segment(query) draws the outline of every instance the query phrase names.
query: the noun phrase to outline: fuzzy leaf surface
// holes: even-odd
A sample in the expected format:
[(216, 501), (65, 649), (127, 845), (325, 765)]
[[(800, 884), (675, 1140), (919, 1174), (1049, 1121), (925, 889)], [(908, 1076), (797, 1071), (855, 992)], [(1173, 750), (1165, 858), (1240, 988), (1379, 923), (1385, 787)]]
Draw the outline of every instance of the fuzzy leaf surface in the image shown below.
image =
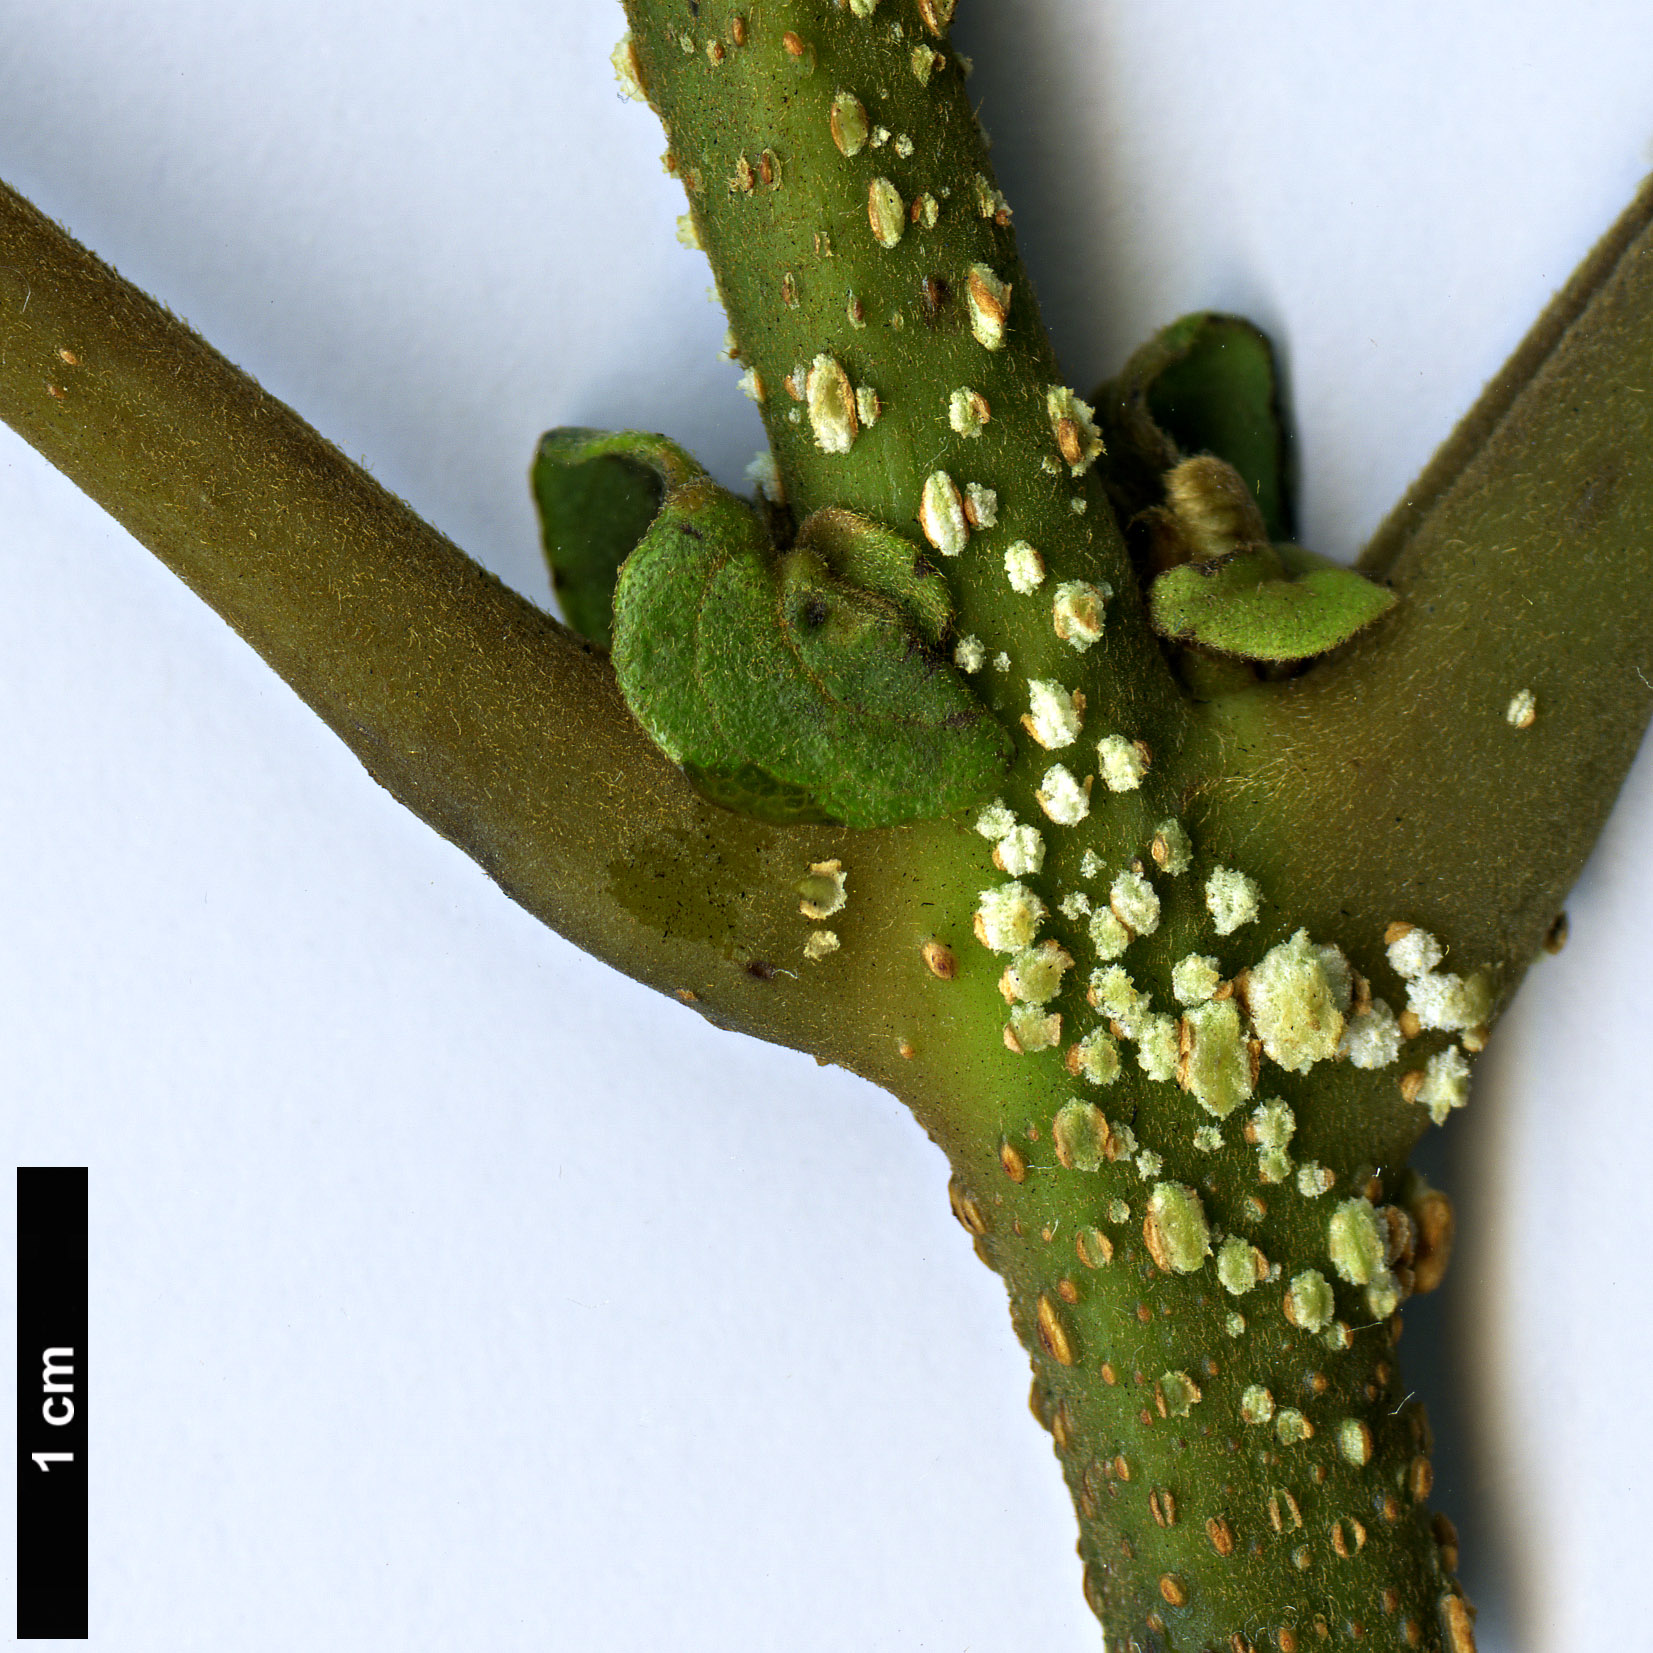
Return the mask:
[(531, 469), (530, 478), (552, 583), (568, 625), (603, 650), (611, 645), (614, 588), (621, 564), (640, 541), (659, 510), (668, 487), (700, 473), (700, 466), (667, 438), (632, 432), (610, 433), (579, 427), (561, 427), (542, 436)]
[[(828, 820), (862, 828), (937, 817), (982, 801), (997, 787), (1009, 762), (1010, 742), (1005, 730), (931, 644), (946, 613), (914, 558), (840, 524), (776, 557), (762, 523), (748, 505), (704, 479), (674, 491), (621, 574), (616, 596), (614, 662), (626, 701), (652, 738), (717, 803), (771, 821)], [(871, 590), (839, 576), (816, 545), (841, 553), (846, 542), (857, 554), (849, 560), (887, 588)], [(928, 618), (920, 621), (890, 591), (906, 594)]]

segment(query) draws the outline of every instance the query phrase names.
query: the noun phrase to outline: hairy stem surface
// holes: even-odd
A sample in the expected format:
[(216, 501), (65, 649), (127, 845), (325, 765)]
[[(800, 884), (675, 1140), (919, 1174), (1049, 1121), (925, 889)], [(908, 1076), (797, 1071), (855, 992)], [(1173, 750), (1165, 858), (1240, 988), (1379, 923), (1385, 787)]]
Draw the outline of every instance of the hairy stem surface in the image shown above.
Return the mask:
[[(1199, 708), (1185, 699), (1153, 635), (1075, 420), (1061, 432), (1061, 388), (936, 4), (638, 4), (635, 66), (660, 112), (764, 410), (793, 521), (824, 505), (848, 507), (924, 541), (949, 575), (978, 694), (1022, 734), (1004, 805), (1039, 853), (950, 821), (879, 833), (760, 827), (700, 803), (626, 718), (604, 664), (461, 557), (280, 406), (10, 195), (0, 201), (0, 411), (179, 572), (281, 671), (389, 788), (478, 859), (519, 901), (600, 956), (729, 1022), (843, 1062), (899, 1091), (953, 1160), (958, 1218), (1009, 1286), (1014, 1322), (1035, 1363), (1035, 1411), (1052, 1435), (1079, 1509), (1088, 1598), (1121, 1646), (1290, 1648), (1340, 1636), (1374, 1647), (1469, 1646), (1450, 1537), (1428, 1518), (1428, 1431), (1395, 1373), (1393, 1303), (1337, 1267), (1328, 1219), (1348, 1205), (1387, 1225), (1397, 1270), (1421, 1275), (1430, 1256), (1393, 1238), (1433, 1210), (1401, 1168), (1426, 1116), (1406, 1082), (1481, 1028), (1409, 1030), (1401, 1057), (1371, 1068), (1292, 1049), (1256, 984), (1272, 970), (1319, 992), (1329, 948), (1397, 1007), (1409, 992), (1383, 949), (1389, 919), (1420, 920), (1507, 994), (1615, 787), (1646, 706), (1619, 682), (1649, 665), (1637, 522), (1646, 303), (1625, 232), (1505, 378), (1428, 481), (1389, 573), (1407, 601), (1369, 641), (1289, 683)], [(1112, 588), (1101, 638), (1082, 650), (1060, 631), (1055, 591), (1077, 581)], [(1014, 878), (1040, 905), (1029, 932), (1068, 961), (999, 940), (989, 902)], [(1256, 912), (1218, 925), (1206, 881), (1224, 868), (1255, 881)], [(1590, 670), (1539, 675), (1578, 615), (1598, 647)], [(958, 502), (995, 496), (965, 531), (936, 523), (936, 476)], [(820, 881), (827, 860), (848, 873), (848, 905), (816, 920)], [(1534, 725), (1497, 725), (1505, 688), (1537, 691)], [(1074, 730), (1040, 712), (1035, 684), (1068, 695)], [(810, 378), (836, 374), (862, 399), (817, 402)], [(1606, 383), (1599, 427), (1578, 405)], [(1203, 990), (1175, 970), (1209, 958)], [(805, 951), (826, 922), (838, 950)], [(1060, 761), (1085, 807), (1050, 779)]]

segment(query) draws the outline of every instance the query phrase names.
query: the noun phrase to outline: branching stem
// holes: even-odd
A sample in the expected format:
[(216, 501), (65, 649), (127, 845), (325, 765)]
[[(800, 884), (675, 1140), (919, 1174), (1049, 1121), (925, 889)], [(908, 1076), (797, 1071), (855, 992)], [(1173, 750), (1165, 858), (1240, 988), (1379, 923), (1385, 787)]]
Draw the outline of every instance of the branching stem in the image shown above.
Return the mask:
[[(1088, 1596), (1111, 1633), (1160, 1645), (1249, 1647), (1260, 1625), (1284, 1653), (1347, 1627), (1370, 1647), (1472, 1647), (1451, 1544), (1429, 1517), (1428, 1428), (1395, 1372), (1396, 1305), (1441, 1257), (1424, 1244), (1443, 1207), (1402, 1170), (1426, 1117), (1407, 1061), (1459, 1061), (1486, 1036), (1467, 1020), (1397, 1025), (1386, 1061), (1355, 1062), (1337, 1041), (1374, 985), (1409, 992), (1384, 944), (1390, 920), (1422, 923), (1505, 996), (1526, 966), (1613, 797), (1653, 700), (1653, 577), (1644, 525), (1653, 502), (1653, 233), (1645, 194), (1571, 285), (1367, 554), (1402, 600), (1366, 637), (1293, 679), (1199, 703), (1160, 648), (1097, 474), (1088, 418), (1060, 381), (946, 34), (952, 0), (776, 0), (764, 6), (631, 0), (635, 71), (662, 118), (758, 397), (792, 516), (840, 506), (927, 543), (952, 583), (961, 669), (1019, 742), (993, 832), (958, 817), (885, 832), (766, 827), (701, 802), (628, 717), (604, 659), (493, 580), (257, 386), (11, 193), (0, 191), (0, 413), (207, 600), (311, 704), (389, 790), (470, 854), (522, 904), (588, 950), (723, 1021), (839, 1061), (897, 1090), (953, 1160), (955, 1208), (983, 1260), (1004, 1276), (1047, 1426), (1079, 1509)], [(1102, 602), (1107, 624), (1077, 640), (1064, 601)], [(847, 871), (849, 899), (812, 935), (822, 898)]]

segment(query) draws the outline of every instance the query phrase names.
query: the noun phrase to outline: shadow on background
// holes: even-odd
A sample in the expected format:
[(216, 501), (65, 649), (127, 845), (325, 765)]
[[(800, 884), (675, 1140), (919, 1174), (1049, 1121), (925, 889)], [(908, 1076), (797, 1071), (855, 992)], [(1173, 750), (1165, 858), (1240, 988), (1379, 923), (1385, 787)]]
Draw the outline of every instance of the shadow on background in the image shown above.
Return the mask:
[(1115, 230), (1107, 202), (1110, 180), (1092, 176), (1085, 151), (1070, 144), (1063, 113), (1109, 99), (1109, 65), (1068, 49), (1047, 16), (1034, 20), (1014, 6), (962, 7), (952, 34), (959, 49), (975, 63), (968, 87), (979, 119), (991, 140), (993, 165), (1012, 206), (1020, 251), (1033, 275), (1044, 320), (1064, 364), (1072, 363), (1083, 387), (1099, 374), (1112, 371), (1137, 340), (1126, 340), (1108, 321), (1124, 308), (1105, 251)]
[(1433, 1504), (1453, 1521), (1460, 1532), (1463, 1588), (1479, 1610), (1478, 1643), (1485, 1650), (1530, 1646), (1531, 1593), (1538, 1582), (1525, 1569), (1518, 1508), (1494, 1496), (1490, 1456), (1497, 1448), (1497, 1432), (1482, 1415), (1483, 1365), (1494, 1356), (1477, 1333), (1488, 1327), (1489, 1315), (1482, 1299), (1491, 1284), (1473, 1264), (1487, 1253), (1484, 1245), (1466, 1243), (1465, 1232), (1489, 1220), (1498, 1121), (1495, 1114), (1498, 1085), (1481, 1082), (1472, 1101), (1480, 1103), (1451, 1118), (1445, 1128), (1428, 1130), (1413, 1157), (1414, 1167), (1453, 1199), (1459, 1226), (1457, 1255), (1437, 1293), (1410, 1301), (1403, 1310), (1405, 1330), (1400, 1352), (1403, 1380), (1426, 1406), (1435, 1437)]
[[(976, 65), (970, 84), (980, 118), (993, 139), (993, 165), (1015, 212), (1016, 231), (1059, 355), (1085, 388), (1116, 369), (1152, 327), (1172, 318), (1152, 313), (1153, 298), (1129, 290), (1135, 261), (1122, 243), (1146, 206), (1131, 199), (1132, 190), (1151, 187), (1147, 179), (1125, 176), (1136, 163), (1122, 144), (1115, 171), (1098, 173), (1095, 148), (1070, 143), (1069, 112), (1111, 97), (1117, 82), (1114, 64), (1092, 57), (1089, 42), (1108, 31), (1090, 26), (1085, 50), (1076, 50), (1050, 18), (1031, 19), (1014, 7), (976, 6), (961, 12), (954, 38)], [(1527, 1645), (1532, 1581), (1522, 1566), (1518, 1511), (1493, 1497), (1488, 1469), (1495, 1435), (1478, 1421), (1478, 1373), (1492, 1353), (1477, 1346), (1476, 1329), (1488, 1322), (1476, 1302), (1486, 1283), (1464, 1268), (1461, 1255), (1439, 1292), (1406, 1305), (1402, 1351), (1403, 1380), (1426, 1406), (1436, 1435), (1434, 1503), (1460, 1530), (1463, 1586), (1480, 1611), (1478, 1638), (1483, 1651)], [(1463, 1192), (1482, 1187), (1494, 1172), (1496, 1120), (1485, 1094), (1477, 1107), (1425, 1135), (1413, 1162), (1427, 1178), (1453, 1196), (1461, 1228), (1485, 1210), (1485, 1202)], [(1221, 291), (1193, 302), (1232, 307), (1232, 293), (1264, 290), (1261, 278), (1237, 267), (1220, 273)], [(1242, 307), (1274, 335), (1289, 389), (1289, 353), (1283, 330), (1264, 299)], [(1108, 130), (1112, 118), (1105, 108), (1097, 124)]]

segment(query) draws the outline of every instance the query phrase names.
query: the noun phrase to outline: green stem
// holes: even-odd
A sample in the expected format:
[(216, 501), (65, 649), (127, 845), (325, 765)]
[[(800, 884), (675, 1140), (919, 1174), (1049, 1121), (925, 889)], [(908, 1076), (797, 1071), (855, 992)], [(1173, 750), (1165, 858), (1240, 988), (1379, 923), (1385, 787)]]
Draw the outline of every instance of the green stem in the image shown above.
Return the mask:
[[(1051, 1432), (1079, 1510), (1088, 1599), (1122, 1645), (1292, 1649), (1346, 1634), (1373, 1648), (1467, 1646), (1451, 1557), (1428, 1517), (1428, 1432), (1391, 1356), (1399, 1321), (1332, 1265), (1328, 1215), (1365, 1198), (1424, 1210), (1400, 1167), (1425, 1121), (1390, 1069), (1262, 1060), (1245, 1107), (1196, 1104), (1189, 1011), (1184, 1091), (1128, 1011), (1087, 1004), (1084, 981), (1101, 948), (1085, 918), (1138, 860), (1160, 903), (1156, 923), (1138, 915), (1123, 965), (1176, 1037), (1173, 965), (1201, 953), (1242, 998), (1301, 926), (1386, 990), (1381, 925), (1419, 918), (1509, 986), (1549, 913), (1616, 783), (1646, 701), (1621, 696), (1619, 677), (1647, 666), (1643, 564), (1600, 554), (1633, 543), (1645, 414), (1637, 405), (1647, 302), (1629, 229), (1600, 257), (1426, 480), (1389, 570), (1406, 601), (1378, 636), (1288, 685), (1191, 710), (1152, 635), (1095, 474), (1074, 475), (1049, 410), (1055, 362), (998, 205), (938, 0), (677, 7), (634, 0), (638, 63), (664, 118), (746, 360), (766, 385), (765, 418), (795, 513), (840, 504), (931, 539), (953, 582), (961, 627), (1006, 664), (976, 674), (981, 696), (1016, 726), (1038, 682), (1083, 693), (1084, 742), (1020, 738), (1006, 805), (1047, 837), (1045, 862), (1025, 875), (1075, 964), (1044, 1012), (1011, 1024), (997, 984), (1006, 960), (971, 939), (977, 892), (1006, 881), (968, 821), (876, 833), (760, 827), (700, 804), (624, 715), (605, 665), (475, 567), (205, 346), (9, 195), (0, 200), (5, 310), (0, 412), (155, 550), (265, 655), (398, 796), (464, 847), (532, 911), (634, 976), (684, 993), (717, 1018), (843, 1062), (897, 1090), (953, 1160), (957, 1214), (1009, 1287), (1012, 1317), (1036, 1367), (1035, 1410)], [(824, 357), (884, 404), (844, 452), (783, 386)], [(997, 493), (997, 522), (936, 540), (918, 505), (936, 471)], [(811, 959), (797, 885), (811, 863), (831, 859), (849, 872), (849, 906), (830, 917), (839, 951)], [(1054, 627), (1051, 588), (1080, 579), (1113, 587), (1103, 640), (1081, 657)], [(1250, 872), (1266, 897), (1251, 925), (1214, 932), (1204, 880), (1219, 865)], [(1089, 757), (1098, 734), (1145, 742), (1153, 759), (1142, 786), (1112, 791)], [(1597, 644), (1594, 667), (1554, 667), (1555, 637), (1529, 621), (1535, 595)], [(1298, 1135), (1271, 1160), (1241, 1133), (1252, 1102), (1289, 1103)], [(1055, 752), (1091, 783), (1089, 814), (1047, 812), (1038, 797)], [(969, 310), (975, 269), (1011, 291), (1002, 346)], [(1087, 1089), (1077, 1035), (1105, 1044), (1112, 1017), (1125, 1070)], [(1003, 559), (1016, 540), (1042, 553), (1046, 583), (1016, 590)], [(1152, 858), (1156, 828), (1174, 819), (1194, 841), (1191, 868)], [(1260, 1258), (1263, 1279), (1213, 1264), (1200, 1243), (1196, 1206), (1233, 1259)], [(1536, 691), (1540, 721), (1518, 733), (1496, 719), (1517, 687)], [(992, 413), (978, 436), (953, 423), (954, 392)], [(1404, 1065), (1447, 1053), (1440, 1038), (1412, 1036)], [(1046, 1012), (1062, 1016), (1060, 1049), (1029, 1037)], [(1610, 384), (1599, 424), (1572, 410)], [(1513, 894), (1489, 874), (1526, 858)], [(1557, 475), (1593, 484), (1555, 499)]]
[[(1180, 740), (1181, 701), (1147, 625), (1098, 476), (1061, 464), (1046, 409), (1047, 391), (1063, 384), (1014, 235), (991, 206), (996, 185), (974, 118), (960, 61), (909, 5), (882, 9), (864, 22), (845, 8), (789, 0), (744, 19), (745, 46), (732, 44), (733, 5), (709, 5), (697, 22), (670, 6), (630, 5), (639, 68), (662, 117), (699, 237), (709, 253), (743, 362), (756, 376), (766, 429), (796, 517), (828, 504), (863, 512), (924, 542), (919, 509), (926, 479), (944, 470), (962, 491), (972, 482), (997, 493), (997, 526), (972, 534), (956, 561), (935, 557), (954, 585), (959, 630), (1009, 654), (1011, 670), (978, 674), (979, 691), (1013, 725), (1027, 709), (1028, 678), (1073, 678), (1075, 657), (1050, 627), (1050, 590), (1063, 579), (1106, 579), (1118, 596), (1107, 630), (1107, 672), (1090, 672), (1094, 725), (1128, 727), (1168, 753)], [(845, 452), (826, 451), (816, 439), (797, 373), (825, 352), (880, 399), (882, 411)], [(1011, 289), (1002, 349), (983, 347), (971, 322), (970, 270), (987, 267)], [(1048, 578), (1035, 600), (1015, 597), (1004, 577), (1004, 552), (1020, 539), (1043, 554)], [(949, 419), (953, 392), (979, 392), (990, 414), (978, 436), (961, 436)], [(893, 246), (879, 243), (868, 215), (873, 190), (890, 190)], [(852, 102), (852, 132), (865, 120), (865, 142), (834, 140), (833, 105), (840, 91)], [(914, 54), (932, 54), (921, 82)]]
[[(866, 15), (808, 0), (751, 10), (704, 0), (691, 20), (677, 7), (632, 0), (635, 65), (665, 128), (744, 361), (757, 378), (770, 439), (794, 510), (847, 505), (932, 541), (967, 629), (1004, 665), (980, 676), (981, 693), (1014, 725), (1048, 679), (1084, 695), (1082, 741), (1049, 741), (1027, 728), (1004, 796), (1012, 814), (1043, 838), (1043, 863), (1023, 875), (1044, 900), (1043, 932), (1077, 962), (1059, 993), (1010, 1013), (982, 989), (1002, 962), (969, 945), (948, 1022), (928, 1030), (896, 1087), (953, 1157), (959, 1217), (1010, 1289), (1012, 1319), (1035, 1364), (1035, 1409), (1052, 1434), (1079, 1513), (1088, 1600), (1123, 1645), (1244, 1646), (1266, 1631), (1282, 1649), (1356, 1626), (1372, 1647), (1438, 1646), (1464, 1611), (1429, 1520), (1426, 1424), (1398, 1386), (1387, 1314), (1332, 1276), (1327, 1223), (1340, 1201), (1404, 1199), (1402, 1168), (1423, 1119), (1389, 1073), (1329, 1064), (1306, 1078), (1274, 1069), (1201, 1107), (1169, 1080), (1177, 1035), (1172, 966), (1198, 952), (1230, 980), (1304, 923), (1297, 883), (1281, 883), (1252, 926), (1214, 935), (1204, 882), (1220, 865), (1256, 873), (1289, 860), (1290, 823), (1259, 832), (1216, 783), (1221, 774), (1154, 638), (1094, 470), (1077, 477), (1060, 456), (1047, 400), (1059, 383), (1022, 266), (994, 209), (992, 172), (970, 115), (961, 64), (922, 5), (883, 3)], [(1086, 1003), (1087, 964), (1112, 957), (1086, 921), (1135, 863), (1153, 877), (1155, 912), (1138, 918), (1122, 965), (1160, 1019)], [(881, 418), (848, 445), (824, 439), (793, 384), (824, 357), (881, 397)], [(932, 834), (911, 861), (956, 933), (982, 887), (1005, 881), (987, 859)], [(940, 542), (921, 520), (920, 493), (936, 470), (995, 490), (998, 517), (961, 547)], [(1283, 1098), (1295, 1112), (1304, 1183), (1262, 1165), (1234, 1110), (1242, 1093)], [(1055, 633), (1050, 590), (1061, 580), (1105, 581), (1114, 589), (1102, 645), (1079, 656)], [(1271, 1274), (1219, 1285), (1197, 1224), (1186, 1247), (1167, 1236), (1187, 1207)], [(989, 348), (961, 296), (983, 266), (1013, 290), (1002, 348)], [(1152, 764), (1115, 788), (1091, 754), (1100, 735), (1147, 743)], [(1089, 809), (1068, 814), (1039, 799), (1057, 757), (1088, 781)], [(1079, 1035), (1108, 1049), (1112, 1017), (1124, 1071), (1087, 1091)], [(1042, 553), (1049, 583), (1018, 590), (1003, 559), (1018, 539)], [(981, 392), (992, 417), (978, 436), (948, 418), (953, 393)], [(1149, 850), (1162, 821), (1192, 836), (1193, 864)], [(1382, 952), (1340, 919), (1314, 938)], [(1038, 1045), (1054, 1012), (1068, 1059)], [(1317, 1281), (1336, 1311), (1296, 1307)]]

